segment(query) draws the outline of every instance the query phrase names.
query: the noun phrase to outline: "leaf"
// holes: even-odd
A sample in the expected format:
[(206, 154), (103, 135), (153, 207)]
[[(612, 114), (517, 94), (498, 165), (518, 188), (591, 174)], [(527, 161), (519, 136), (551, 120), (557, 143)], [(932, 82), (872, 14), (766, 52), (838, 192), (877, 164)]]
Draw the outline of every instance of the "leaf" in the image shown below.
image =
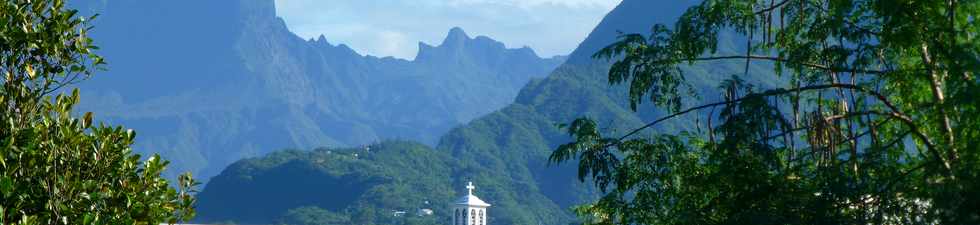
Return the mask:
[(86, 112), (83, 117), (83, 122), (82, 126), (83, 128), (87, 128), (91, 127), (93, 119), (93, 113), (91, 112)]
[(79, 90), (78, 88), (74, 88), (72, 91), (71, 98), (72, 105), (77, 104), (80, 100), (80, 95)]
[(0, 177), (0, 196), (2, 196), (5, 198), (9, 198), (13, 193), (13, 186), (14, 186), (12, 178), (4, 176), (5, 177)]
[(36, 75), (36, 74), (32, 66), (28, 64), (28, 65), (25, 66), (25, 71), (30, 79), (34, 79)]
[(94, 222), (94, 218), (91, 213), (86, 213), (83, 218), (83, 223), (81, 224), (92, 224)]
[(126, 132), (126, 136), (129, 141), (130, 141), (134, 140), (135, 136), (136, 135), (134, 130), (132, 129), (127, 129)]

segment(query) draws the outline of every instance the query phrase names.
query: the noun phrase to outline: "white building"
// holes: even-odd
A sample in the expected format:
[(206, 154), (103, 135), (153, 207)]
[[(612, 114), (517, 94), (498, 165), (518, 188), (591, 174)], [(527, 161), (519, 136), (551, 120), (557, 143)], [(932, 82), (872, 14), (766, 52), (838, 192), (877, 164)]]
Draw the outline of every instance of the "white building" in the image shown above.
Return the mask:
[(470, 181), (466, 187), (468, 190), (468, 194), (459, 198), (450, 207), (453, 213), (451, 225), (487, 225), (487, 214), (486, 209), (492, 205), (490, 205), (472, 194), (475, 187)]
[(434, 213), (435, 212), (431, 209), (427, 208), (422, 208), (417, 211), (417, 216), (421, 217), (426, 216), (432, 216)]

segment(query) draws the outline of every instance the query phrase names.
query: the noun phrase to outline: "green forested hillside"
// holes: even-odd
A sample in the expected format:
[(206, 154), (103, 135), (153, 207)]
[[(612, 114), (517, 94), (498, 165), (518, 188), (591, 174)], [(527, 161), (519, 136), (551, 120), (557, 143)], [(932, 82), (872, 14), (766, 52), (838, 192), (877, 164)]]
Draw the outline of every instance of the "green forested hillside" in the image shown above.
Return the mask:
[[(470, 180), (478, 185), (476, 194), (494, 204), (490, 218), (491, 224), (526, 224), (539, 221), (553, 225), (564, 215), (535, 190), (515, 189), (507, 174), (492, 170), (481, 163), (492, 163), (481, 160), (455, 160), (449, 155), (418, 143), (403, 141), (387, 141), (363, 147), (336, 149), (323, 148), (310, 151), (288, 150), (276, 152), (264, 157), (243, 160), (235, 163), (213, 179), (205, 190), (198, 195), (200, 200), (198, 222), (230, 222), (248, 224), (279, 223), (302, 224), (438, 224), (449, 219), (446, 209), (451, 201), (463, 193), (463, 185)], [(417, 216), (418, 209), (434, 209), (434, 216)], [(405, 211), (405, 216), (394, 216), (394, 211)]]
[(229, 221), (246, 224), (279, 222), (283, 220), (294, 221), (304, 217), (321, 217), (361, 224), (368, 222), (396, 222), (391, 210), (408, 211), (407, 219), (426, 221), (445, 216), (440, 210), (433, 218), (411, 218), (419, 208), (442, 208), (456, 194), (450, 175), (454, 166), (447, 156), (418, 143), (399, 141), (391, 141), (360, 148), (329, 149), (325, 148), (310, 151), (288, 150), (276, 152), (264, 157), (247, 159), (235, 163), (213, 179), (207, 189), (199, 195), (201, 213), (197, 219), (204, 222)]
[[(466, 159), (476, 155), (489, 155), (509, 164), (484, 164), (489, 170), (506, 172), (508, 177), (527, 178), (500, 181), (507, 182), (512, 189), (536, 190), (564, 214), (558, 221), (544, 224), (558, 224), (572, 221), (570, 207), (590, 201), (596, 197), (590, 183), (578, 182), (576, 163), (557, 166), (547, 164), (547, 158), (556, 147), (569, 141), (568, 137), (559, 125), (584, 116), (603, 122), (602, 131), (611, 134), (621, 134), (643, 125), (661, 115), (665, 111), (648, 105), (639, 105), (637, 112), (631, 111), (628, 99), (620, 93), (628, 92), (621, 86), (610, 86), (606, 76), (610, 63), (602, 61), (587, 60), (592, 54), (584, 49), (600, 46), (592, 41), (612, 41), (616, 30), (627, 32), (641, 32), (655, 22), (665, 22), (683, 11), (685, 4), (626, 0), (603, 21), (569, 60), (546, 78), (532, 82), (523, 88), (514, 103), (494, 113), (452, 130), (441, 139), (438, 149), (449, 152), (456, 158)], [(744, 69), (744, 63), (732, 62), (719, 62), (695, 67), (683, 67), (692, 86), (691, 90), (706, 98), (718, 96), (716, 86), (719, 82), (732, 76), (730, 72)], [(695, 131), (701, 122), (694, 117), (687, 117), (658, 125), (652, 130), (659, 132)], [(739, 37), (729, 36), (720, 45), (719, 51), (736, 51)], [(742, 78), (756, 85), (769, 86), (780, 81), (776, 79), (763, 80), (752, 77)], [(635, 20), (646, 20), (648, 24), (645, 28), (631, 27)], [(768, 66), (758, 65), (749, 68), (755, 74)], [(521, 165), (521, 169), (512, 169), (515, 163)], [(548, 221), (544, 217), (535, 221)]]
[[(548, 165), (547, 158), (556, 147), (569, 141), (568, 137), (559, 126), (584, 115), (603, 122), (603, 131), (613, 134), (627, 132), (661, 115), (663, 111), (648, 105), (640, 105), (636, 112), (631, 110), (628, 99), (623, 95), (626, 87), (609, 85), (606, 75), (610, 66), (609, 62), (591, 60), (591, 54), (614, 40), (619, 32), (646, 32), (654, 23), (669, 23), (693, 2), (667, 2), (636, 0), (625, 0), (607, 16), (571, 56), (568, 61), (545, 78), (535, 80), (524, 86), (513, 103), (495, 112), (453, 129), (441, 138), (433, 153), (448, 161), (444, 164), (452, 172), (444, 174), (428, 174), (433, 177), (445, 177), (445, 181), (424, 185), (450, 185), (459, 188), (461, 183), (471, 180), (477, 183), (479, 196), (495, 206), (490, 209), (491, 224), (566, 224), (575, 222), (570, 207), (593, 200), (597, 195), (589, 183), (581, 183), (576, 179), (576, 164)], [(684, 68), (692, 91), (706, 98), (717, 97), (717, 82), (733, 77), (731, 71), (743, 71), (744, 62), (719, 62)], [(660, 125), (655, 130), (665, 132), (694, 131), (702, 121), (689, 117)], [(208, 199), (208, 193), (233, 190), (216, 182), (227, 178), (237, 167), (233, 166), (209, 185), (202, 195), (202, 203), (229, 206), (239, 205), (233, 202), (223, 203)], [(736, 52), (744, 38), (728, 35), (719, 45), (719, 52)], [(750, 83), (766, 86), (779, 82), (777, 78), (764, 80), (751, 77), (742, 77)], [(764, 74), (770, 67), (763, 65), (753, 65), (751, 74)], [(330, 193), (354, 193), (341, 188), (329, 188), (322, 191)], [(210, 208), (201, 207), (201, 215), (208, 215)], [(432, 207), (437, 210), (446, 207), (444, 202)], [(418, 196), (428, 196), (434, 193), (412, 193)], [(305, 204), (293, 204), (283, 208), (300, 207)], [(390, 207), (371, 202), (372, 207)], [(304, 176), (297, 174), (288, 175), (299, 179)], [(402, 155), (407, 158), (419, 157), (415, 155)], [(249, 198), (247, 194), (238, 198)], [(355, 215), (353, 211), (344, 215)], [(388, 182), (392, 185), (400, 182)]]

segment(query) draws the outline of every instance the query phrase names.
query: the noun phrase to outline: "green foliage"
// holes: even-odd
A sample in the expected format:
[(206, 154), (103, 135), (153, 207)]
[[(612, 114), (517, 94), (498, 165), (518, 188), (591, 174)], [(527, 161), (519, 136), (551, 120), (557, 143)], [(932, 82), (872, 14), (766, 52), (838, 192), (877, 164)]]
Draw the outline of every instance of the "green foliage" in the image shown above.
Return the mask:
[[(535, 176), (556, 176), (543, 163), (547, 153), (546, 146), (535, 147), (536, 151), (517, 154), (522, 148), (515, 147), (513, 151), (479, 151), (463, 149), (458, 153), (428, 147), (418, 143), (403, 141), (385, 141), (380, 143), (358, 148), (323, 148), (310, 151), (289, 150), (276, 152), (262, 157), (242, 160), (233, 164), (219, 175), (213, 178), (199, 195), (198, 216), (195, 222), (206, 223), (231, 220), (245, 224), (280, 223), (292, 224), (318, 220), (343, 218), (352, 222), (331, 224), (442, 224), (450, 220), (447, 208), (452, 201), (465, 193), (464, 186), (470, 180), (477, 186), (476, 194), (493, 205), (490, 209), (490, 224), (561, 224), (572, 219), (572, 215), (554, 203), (543, 191), (527, 182), (535, 182)], [(529, 156), (522, 154), (532, 154), (541, 164), (537, 165), (527, 162), (503, 163)], [(417, 209), (428, 208), (434, 211), (434, 216), (417, 216)], [(572, 176), (562, 175), (553, 179), (574, 185), (565, 178)], [(557, 193), (567, 191), (575, 194), (576, 189), (566, 190), (547, 187)], [(405, 211), (406, 215), (395, 217), (393, 211)], [(514, 136), (519, 136), (532, 131), (514, 132)], [(519, 118), (523, 121), (536, 121), (529, 118)], [(539, 125), (543, 127), (552, 127), (548, 123)]]
[[(200, 222), (207, 222), (234, 219), (242, 223), (275, 220), (290, 208), (313, 206), (380, 224), (396, 205), (379, 205), (372, 202), (400, 202), (375, 197), (361, 205), (351, 203), (335, 208), (325, 202), (347, 202), (343, 196), (364, 196), (360, 192), (346, 190), (344, 185), (310, 185), (309, 191), (294, 189), (301, 180), (330, 180), (343, 178), (353, 181), (371, 176), (351, 175), (375, 170), (370, 165), (389, 167), (388, 161), (414, 162), (406, 165), (440, 165), (446, 162), (450, 173), (426, 172), (416, 175), (416, 166), (393, 166), (392, 171), (401, 171), (399, 176), (425, 180), (429, 177), (447, 177), (450, 182), (433, 179), (424, 182), (434, 186), (450, 185), (453, 198), (466, 181), (472, 181), (478, 186), (476, 194), (493, 205), (490, 209), (490, 224), (567, 224), (575, 221), (570, 206), (597, 199), (596, 189), (575, 180), (574, 165), (549, 166), (548, 157), (553, 148), (570, 140), (556, 125), (584, 115), (606, 123), (599, 127), (604, 132), (620, 132), (641, 125), (643, 120), (662, 114), (647, 105), (637, 106), (647, 111), (630, 112), (628, 99), (621, 94), (627, 87), (611, 86), (602, 76), (610, 67), (604, 61), (586, 65), (571, 63), (563, 65), (544, 79), (536, 80), (525, 86), (513, 104), (454, 129), (442, 137), (435, 150), (396, 154), (391, 151), (380, 150), (370, 157), (384, 156), (392, 158), (381, 160), (350, 160), (340, 157), (325, 159), (322, 165), (330, 165), (332, 173), (299, 170), (305, 161), (321, 158), (319, 150), (309, 154), (296, 151), (274, 153), (260, 158), (243, 160), (228, 168), (211, 182), (200, 196)], [(711, 96), (712, 91), (722, 79), (712, 73), (741, 68), (742, 63), (712, 63), (684, 68), (687, 76), (685, 80), (692, 83), (702, 96)], [(434, 193), (441, 194), (439, 190), (407, 192), (390, 182), (375, 186), (366, 184), (363, 189), (393, 190), (384, 195), (421, 199)], [(619, 26), (627, 22), (605, 19), (596, 31), (643, 30), (651, 23), (645, 23), (634, 29)], [(676, 131), (695, 127), (691, 120), (668, 121), (656, 129), (664, 131)], [(616, 10), (608, 18), (638, 18), (646, 16), (629, 10)], [(655, 2), (643, 0), (627, 0), (620, 9), (631, 9), (638, 5), (659, 5)], [(720, 41), (719, 51), (732, 52), (736, 45), (732, 40)], [(448, 161), (434, 160), (421, 157), (429, 152), (450, 157)], [(779, 79), (754, 79), (767, 86), (779, 83)], [(437, 216), (445, 204), (431, 201)], [(768, 67), (752, 65), (751, 71), (771, 71)], [(295, 202), (321, 198), (329, 195), (331, 201)], [(263, 220), (235, 219), (261, 214)], [(208, 197), (218, 193), (234, 193), (225, 198)], [(598, 40), (582, 46), (605, 45), (609, 43)], [(263, 211), (251, 211), (249, 206), (268, 207)], [(214, 220), (208, 219), (213, 212), (225, 216)], [(408, 217), (401, 220), (410, 225), (416, 217)], [(435, 224), (447, 222), (445, 218), (433, 220)], [(276, 202), (293, 202), (288, 205), (272, 205)], [(264, 186), (269, 188), (263, 191), (251, 189)], [(233, 209), (221, 212), (215, 212), (229, 207)], [(372, 151), (382, 148), (371, 146)], [(333, 149), (334, 154), (344, 151)], [(426, 186), (414, 184), (409, 187)]]
[(168, 163), (157, 156), (150, 157), (143, 161), (129, 149), (135, 136), (134, 131), (102, 124), (93, 125), (93, 115), (87, 112), (80, 118), (72, 117), (72, 109), (80, 101), (77, 88), (69, 94), (61, 93), (51, 97), (62, 87), (88, 77), (92, 71), (103, 64), (102, 59), (92, 51), (97, 49), (86, 35), (90, 29), (85, 18), (76, 16), (76, 11), (64, 9), (62, 0), (44, 1), (6, 1), (0, 4), (0, 70), (3, 74), (0, 92), (0, 201), (0, 224), (152, 224), (183, 221), (194, 216), (194, 199), (189, 189), (197, 183), (188, 175), (180, 176), (176, 190), (160, 175)]
[[(301, 224), (433, 224), (437, 221), (447, 221), (448, 214), (443, 210), (458, 193), (452, 187), (459, 187), (451, 179), (455, 165), (445, 155), (426, 146), (417, 143), (401, 141), (388, 141), (360, 148), (328, 149), (324, 148), (311, 151), (301, 151), (291, 150), (275, 152), (264, 157), (242, 160), (233, 164), (220, 175), (213, 178), (206, 188), (198, 195), (200, 199), (198, 221), (207, 223), (231, 220), (241, 223), (254, 224), (270, 223)], [(435, 216), (416, 216), (417, 209), (429, 208), (435, 211)], [(405, 211), (406, 215), (395, 217), (392, 211)], [(322, 221), (351, 221), (345, 223)]]
[(349, 216), (336, 213), (316, 207), (300, 207), (298, 208), (290, 209), (284, 215), (280, 224), (297, 225), (314, 225), (337, 224), (350, 224), (351, 222)]
[[(285, 151), (254, 159), (243, 160), (228, 168), (211, 182), (201, 195), (200, 222), (234, 219), (244, 223), (274, 220), (291, 208), (313, 206), (379, 224), (396, 208), (397, 198), (374, 198), (362, 201), (367, 204), (348, 203), (336, 208), (326, 203), (347, 202), (344, 197), (366, 195), (345, 189), (345, 185), (310, 185), (309, 191), (293, 189), (303, 180), (330, 180), (347, 179), (353, 182), (364, 177), (381, 177), (374, 175), (365, 176), (356, 174), (375, 173), (370, 165), (389, 167), (389, 161), (404, 161), (414, 165), (417, 157), (425, 166), (446, 164), (450, 169), (448, 173), (426, 172), (416, 175), (417, 166), (392, 166), (392, 171), (401, 171), (399, 176), (425, 180), (429, 177), (448, 177), (450, 182), (431, 179), (430, 184), (396, 185), (392, 182), (376, 185), (364, 185), (362, 189), (377, 189), (380, 196), (400, 196), (421, 199), (440, 190), (407, 192), (399, 186), (418, 187), (428, 185), (437, 186), (448, 185), (452, 192), (459, 193), (458, 188), (467, 181), (473, 181), (481, 198), (491, 203), (490, 224), (566, 224), (575, 221), (570, 206), (597, 199), (596, 189), (575, 180), (574, 165), (549, 166), (548, 157), (554, 148), (570, 139), (554, 125), (585, 115), (605, 123), (598, 128), (605, 132), (621, 132), (642, 125), (642, 120), (663, 114), (647, 105), (638, 105), (639, 113), (630, 111), (628, 98), (620, 94), (628, 89), (621, 86), (610, 86), (602, 76), (610, 66), (603, 61), (593, 64), (565, 64), (543, 79), (534, 81), (524, 87), (513, 104), (454, 129), (442, 137), (435, 150), (396, 154), (391, 151), (380, 150), (370, 157), (385, 156), (393, 158), (381, 160), (349, 160), (342, 157), (323, 158), (325, 162), (310, 165), (331, 165), (329, 170), (342, 172), (310, 172), (302, 162), (321, 158), (319, 150), (309, 154), (296, 151)], [(714, 63), (685, 67), (686, 79), (703, 96), (713, 96), (712, 91), (725, 76), (712, 76), (718, 71), (742, 70), (742, 63)], [(694, 117), (681, 117), (686, 120), (668, 121), (656, 128), (662, 131), (676, 131), (695, 128)], [(619, 27), (623, 21), (605, 20), (596, 30), (645, 30), (650, 23), (644, 23), (642, 28)], [(740, 44), (729, 39), (719, 41), (719, 51), (733, 52)], [(644, 15), (630, 11), (616, 10), (608, 18), (638, 18)], [(628, 0), (621, 9), (631, 9), (638, 5), (659, 5), (645, 0)], [(778, 79), (757, 79), (751, 74), (745, 79), (758, 80), (761, 87), (781, 83)], [(428, 151), (451, 158), (447, 161), (423, 158)], [(771, 71), (771, 65), (753, 65), (750, 72)], [(437, 216), (445, 204), (431, 201)], [(330, 201), (296, 202), (322, 198), (329, 195)], [(251, 215), (263, 215), (262, 220), (244, 220)], [(230, 193), (226, 198), (207, 197), (219, 193)], [(408, 217), (400, 221), (410, 225), (416, 217)], [(212, 212), (224, 216), (210, 220)], [(433, 219), (436, 224), (448, 221), (444, 219)], [(277, 202), (292, 202), (287, 205), (269, 204)], [(598, 46), (599, 42), (583, 44)], [(345, 151), (333, 149), (334, 154)], [(269, 188), (253, 190), (256, 186)], [(371, 146), (372, 151), (382, 148)], [(388, 202), (382, 205), (373, 202)]]
[[(866, 1), (762, 0), (750, 1), (708, 0), (688, 10), (673, 27), (655, 25), (650, 35), (628, 34), (594, 56), (617, 59), (607, 75), (611, 84), (628, 83), (628, 96), (632, 108), (646, 100), (670, 113), (623, 135), (607, 134), (594, 119), (583, 118), (572, 121), (567, 130), (574, 140), (556, 148), (549, 160), (559, 163), (579, 159), (579, 180), (590, 179), (607, 194), (595, 203), (577, 207), (576, 212), (589, 224), (974, 224), (980, 222), (980, 196), (977, 191), (980, 160), (978, 102), (980, 93), (975, 75), (980, 69), (980, 41), (976, 41), (980, 1)], [(680, 68), (733, 60), (744, 62), (746, 68), (728, 73), (791, 81), (776, 87), (755, 87), (737, 76), (717, 84), (722, 91), (721, 101), (688, 105), (693, 96), (677, 87), (690, 86), (691, 74)], [(709, 121), (705, 128), (674, 133), (666, 132), (646, 133), (642, 130), (692, 113)], [(718, 51), (723, 34), (732, 32), (747, 36), (748, 47), (741, 55)], [(775, 64), (772, 72), (761, 73), (748, 69), (757, 64)]]

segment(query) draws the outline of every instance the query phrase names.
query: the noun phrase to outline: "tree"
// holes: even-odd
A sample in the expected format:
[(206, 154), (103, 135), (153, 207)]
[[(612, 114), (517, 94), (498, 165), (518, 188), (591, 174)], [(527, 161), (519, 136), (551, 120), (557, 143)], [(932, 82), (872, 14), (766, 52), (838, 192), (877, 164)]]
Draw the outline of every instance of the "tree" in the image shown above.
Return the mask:
[[(614, 61), (608, 73), (610, 83), (627, 83), (633, 110), (645, 100), (666, 111), (668, 115), (624, 135), (603, 134), (591, 118), (575, 119), (566, 129), (574, 140), (557, 148), (549, 159), (555, 163), (579, 160), (579, 180), (589, 179), (606, 193), (596, 202), (578, 207), (576, 212), (590, 224), (980, 224), (980, 111), (980, 91), (976, 77), (980, 67), (980, 44), (978, 40), (980, 1), (932, 0), (708, 0), (687, 10), (672, 27), (656, 24), (649, 35), (627, 34), (593, 56)], [(722, 101), (690, 104), (698, 98), (689, 94), (682, 66), (722, 60), (737, 60), (746, 64), (745, 71), (732, 71), (733, 78), (719, 84), (723, 92)], [(699, 131), (670, 134), (645, 131), (657, 124), (689, 113), (717, 122)], [(785, 87), (759, 88), (739, 78), (749, 73), (749, 64), (773, 64), (773, 79), (787, 80)], [(746, 37), (748, 47), (743, 54), (726, 55), (716, 51), (719, 35), (728, 32)]]
[(66, 9), (62, 0), (12, 0), (0, 2), (0, 82), (0, 162), (0, 224), (158, 224), (162, 222), (176, 222), (188, 219), (194, 215), (192, 189), (197, 184), (188, 173), (179, 177), (176, 190), (160, 175), (168, 163), (155, 154), (141, 162), (141, 156), (132, 152), (131, 146), (135, 136), (134, 131), (102, 124), (93, 125), (93, 113), (84, 113), (80, 118), (73, 116), (73, 107), (79, 100), (78, 88), (66, 94), (61, 88), (90, 77), (93, 71), (104, 66), (103, 59), (93, 52), (96, 48), (87, 34), (92, 28), (86, 18), (78, 15), (76, 10)]
[(288, 210), (280, 219), (279, 224), (294, 225), (306, 225), (329, 224), (350, 224), (351, 222), (348, 215), (337, 213), (314, 206), (306, 206)]

